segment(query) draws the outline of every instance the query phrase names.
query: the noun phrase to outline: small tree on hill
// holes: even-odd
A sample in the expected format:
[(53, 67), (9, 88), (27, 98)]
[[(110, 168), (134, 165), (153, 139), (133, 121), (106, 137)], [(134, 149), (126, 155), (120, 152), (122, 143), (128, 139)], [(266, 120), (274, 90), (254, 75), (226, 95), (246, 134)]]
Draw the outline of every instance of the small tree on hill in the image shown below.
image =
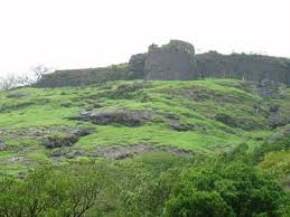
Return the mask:
[(36, 82), (40, 80), (44, 74), (46, 74), (50, 72), (51, 72), (52, 69), (42, 64), (38, 65), (37, 65), (31, 68), (31, 70), (36, 81)]
[(31, 67), (30, 73), (28, 73), (24, 75), (20, 75), (18, 76), (14, 74), (9, 74), (8, 76), (1, 78), (0, 79), (0, 90), (7, 90), (16, 87), (30, 85), (34, 83), (37, 83), (43, 76), (44, 75), (50, 73), (54, 71), (53, 69), (41, 64), (42, 65), (37, 65), (33, 67)]
[(0, 78), (0, 90), (7, 90), (13, 88), (11, 87), (15, 87), (18, 82), (17, 80), (18, 80), (16, 76), (12, 74), (13, 75), (9, 75), (4, 78)]

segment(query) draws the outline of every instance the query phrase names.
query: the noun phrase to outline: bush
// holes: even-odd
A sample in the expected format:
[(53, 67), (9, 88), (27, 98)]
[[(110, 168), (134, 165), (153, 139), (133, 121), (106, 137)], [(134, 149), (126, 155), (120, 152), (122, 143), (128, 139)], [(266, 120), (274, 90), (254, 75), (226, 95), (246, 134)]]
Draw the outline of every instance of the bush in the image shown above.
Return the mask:
[(287, 204), (287, 198), (281, 187), (270, 177), (263, 175), (256, 169), (250, 166), (238, 162), (227, 165), (221, 164), (214, 166), (195, 168), (191, 171), (186, 171), (181, 180), (176, 186), (174, 192), (166, 204), (165, 210), (166, 216), (171, 217), (181, 216), (184, 217), (193, 217), (204, 216), (208, 217), (223, 216), (231, 216), (242, 217), (257, 216), (278, 217), (282, 216), (281, 211)]
[(94, 165), (90, 164), (74, 164), (71, 166), (64, 166), (61, 168), (54, 168), (46, 166), (31, 172), (28, 175), (24, 180), (20, 180), (9, 178), (4, 178), (0, 179), (0, 216), (15, 217), (38, 217), (55, 216), (80, 217), (85, 216), (86, 213), (102, 200), (101, 196), (107, 186), (110, 188), (110, 182), (106, 177), (106, 170), (103, 164)]
[(165, 217), (222, 217), (232, 217), (234, 216), (232, 211), (225, 201), (221, 197), (218, 193), (214, 192), (207, 192), (191, 190), (191, 191), (184, 194), (179, 194), (178, 196), (171, 199), (167, 202), (166, 207)]
[(290, 146), (290, 125), (287, 125), (279, 129), (274, 133), (270, 137), (262, 146), (255, 149), (254, 154), (254, 158), (258, 161), (262, 160), (265, 155), (266, 154), (274, 151), (278, 151), (289, 150)]

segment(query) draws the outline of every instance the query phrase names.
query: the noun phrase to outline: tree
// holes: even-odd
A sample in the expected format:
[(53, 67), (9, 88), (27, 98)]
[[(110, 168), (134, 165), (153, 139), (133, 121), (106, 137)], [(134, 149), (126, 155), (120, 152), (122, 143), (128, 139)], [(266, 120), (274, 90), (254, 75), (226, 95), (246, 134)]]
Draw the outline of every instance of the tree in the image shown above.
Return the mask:
[[(270, 217), (281, 217), (281, 211), (287, 203), (287, 197), (285, 193), (282, 189), (271, 177), (264, 175), (258, 170), (252, 166), (237, 162), (224, 164), (222, 162), (215, 166), (214, 165), (204, 166), (190, 170), (186, 170), (180, 181), (176, 186), (174, 192), (167, 203), (166, 207), (166, 216), (171, 217), (181, 216), (184, 217), (191, 217), (206, 216), (210, 217), (219, 216), (232, 216), (232, 214), (237, 217), (261, 216)], [(216, 215), (215, 209), (208, 213), (204, 210), (210, 210), (211, 206), (220, 212), (224, 211), (223, 215)], [(194, 214), (192, 212), (201, 214), (200, 215)]]
[(196, 191), (192, 188), (191, 191), (187, 191), (186, 194), (179, 194), (168, 201), (166, 205), (165, 213), (164, 217), (232, 217), (234, 216), (233, 212), (226, 202), (222, 198), (217, 192)]
[(0, 90), (7, 90), (17, 86), (18, 82), (18, 78), (13, 74), (11, 74), (5, 77), (1, 78), (0, 79)]
[(39, 65), (33, 66), (31, 69), (32, 73), (33, 71), (33, 76), (35, 80), (35, 82), (38, 82), (43, 76), (44, 75), (53, 71), (54, 70), (42, 64)]
[(25, 181), (9, 178), (4, 178), (0, 180), (0, 184), (2, 187), (0, 195), (0, 216), (11, 217), (36, 217), (43, 216), (42, 214), (48, 209), (46, 208), (53, 206), (54, 202), (49, 195), (52, 190), (50, 190), (52, 186), (51, 185), (52, 176), (51, 169), (46, 167), (36, 172), (31, 172)]
[(102, 194), (106, 187), (110, 187), (110, 182), (107, 178), (107, 167), (102, 164), (72, 164), (74, 165), (63, 166), (59, 168), (55, 168), (51, 166), (46, 166), (39, 168), (34, 171), (30, 172), (24, 180), (20, 180), (13, 178), (2, 178), (0, 181), (0, 216), (7, 217), (60, 217), (83, 217), (91, 209), (101, 203), (103, 203), (102, 198)]

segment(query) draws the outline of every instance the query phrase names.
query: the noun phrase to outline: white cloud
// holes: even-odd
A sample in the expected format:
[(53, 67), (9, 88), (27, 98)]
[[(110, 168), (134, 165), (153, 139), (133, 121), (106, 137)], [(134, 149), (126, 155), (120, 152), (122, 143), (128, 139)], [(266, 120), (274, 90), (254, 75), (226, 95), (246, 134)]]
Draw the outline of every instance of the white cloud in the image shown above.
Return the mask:
[(0, 5), (0, 74), (15, 73), (25, 73), (33, 65), (41, 63), (58, 68), (71, 68), (100, 66), (127, 61), (131, 54), (145, 51), (150, 43), (165, 43), (172, 38), (185, 40), (194, 44), (198, 50), (203, 51), (211, 49), (226, 53), (238, 51), (265, 53), (272, 55), (290, 57), (290, 0), (151, 0), (53, 0), (1, 0)]

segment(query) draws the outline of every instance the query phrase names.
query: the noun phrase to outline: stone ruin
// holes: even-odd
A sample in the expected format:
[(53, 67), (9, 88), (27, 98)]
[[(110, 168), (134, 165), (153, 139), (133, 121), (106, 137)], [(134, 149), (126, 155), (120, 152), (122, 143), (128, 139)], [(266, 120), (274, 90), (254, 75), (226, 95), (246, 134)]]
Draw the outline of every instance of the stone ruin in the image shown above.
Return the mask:
[(172, 40), (167, 44), (160, 46), (153, 44), (148, 48), (148, 52), (134, 55), (130, 59), (128, 64), (113, 65), (108, 67), (98, 68), (67, 70), (58, 70), (52, 74), (46, 75), (35, 85), (41, 87), (72, 86), (78, 86), (90, 84), (101, 83), (108, 81), (117, 80), (145, 79), (146, 80), (188, 80), (205, 78), (209, 77), (222, 78), (230, 78), (246, 80), (260, 83), (263, 81), (272, 81), (275, 83), (283, 83), (290, 86), (290, 59), (268, 56), (252, 54), (236, 54), (224, 55), (215, 51), (199, 54), (195, 54), (194, 46), (187, 42), (176, 40)]
[(148, 53), (142, 54), (133, 55), (129, 62), (129, 69), (136, 73), (143, 74), (144, 78), (148, 80), (187, 80), (195, 78), (193, 72), (195, 66), (194, 61), (195, 50), (193, 46), (189, 43), (178, 40), (171, 40), (169, 43), (160, 47), (154, 44), (151, 45), (148, 50)]
[(189, 80), (209, 77), (226, 78), (232, 78), (259, 82), (267, 80), (290, 85), (290, 59), (267, 56), (251, 54), (238, 54), (224, 55), (214, 51), (195, 55), (195, 48), (189, 43), (178, 40), (171, 40), (169, 43), (160, 47), (154, 44), (150, 46), (147, 53), (133, 55), (130, 60), (128, 69), (134, 74), (149, 80)]

